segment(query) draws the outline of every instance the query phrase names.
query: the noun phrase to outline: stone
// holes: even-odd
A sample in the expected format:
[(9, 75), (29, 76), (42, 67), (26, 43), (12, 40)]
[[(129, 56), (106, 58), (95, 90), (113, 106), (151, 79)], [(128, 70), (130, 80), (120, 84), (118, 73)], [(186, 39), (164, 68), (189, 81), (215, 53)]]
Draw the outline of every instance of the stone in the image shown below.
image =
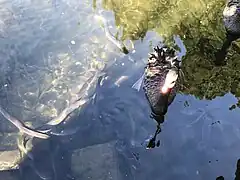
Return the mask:
[(18, 169), (18, 163), (20, 159), (20, 154), (18, 150), (12, 150), (10, 151), (4, 151), (0, 152), (0, 171), (10, 170), (14, 169)]
[(87, 179), (94, 180), (116, 180), (120, 179), (120, 175), (118, 171), (118, 163), (116, 159), (116, 153), (114, 145), (115, 145), (115, 141), (112, 141), (108, 143), (95, 145), (91, 146), (81, 149), (75, 150), (72, 155), (72, 171), (74, 176), (78, 180), (82, 179), (89, 180)]

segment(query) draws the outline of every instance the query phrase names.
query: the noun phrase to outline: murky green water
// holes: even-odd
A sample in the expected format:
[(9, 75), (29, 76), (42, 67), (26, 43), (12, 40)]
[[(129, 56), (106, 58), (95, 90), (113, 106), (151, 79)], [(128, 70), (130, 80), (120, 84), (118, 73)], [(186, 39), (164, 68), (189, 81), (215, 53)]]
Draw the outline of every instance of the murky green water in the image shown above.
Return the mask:
[[(29, 1), (13, 0), (15, 1), (1, 1), (0, 16), (0, 41), (1, 105), (12, 115), (25, 122), (30, 122), (33, 127), (37, 127), (58, 116), (62, 110), (77, 99), (88, 97), (96, 93), (94, 100), (90, 100), (81, 110), (79, 116), (71, 122), (61, 125), (60, 130), (79, 128), (77, 134), (58, 138), (64, 148), (59, 145), (55, 145), (37, 150), (39, 158), (35, 156), (35, 165), (30, 165), (30, 170), (22, 170), (23, 179), (33, 178), (38, 179), (69, 179), (69, 173), (77, 179), (127, 179), (132, 180), (161, 179), (165, 180), (176, 179), (182, 180), (191, 179), (214, 179), (221, 175), (228, 179), (234, 179), (236, 162), (239, 157), (239, 99), (240, 95), (239, 70), (240, 65), (238, 42), (234, 43), (227, 56), (228, 62), (226, 66), (216, 67), (211, 63), (214, 58), (214, 52), (221, 47), (225, 37), (225, 32), (222, 23), (222, 12), (225, 1), (185, 0), (178, 1), (150, 0), (99, 0), (91, 1), (85, 0), (79, 1), (75, 0)], [(162, 132), (157, 136), (160, 141), (160, 147), (146, 151), (146, 140), (155, 133), (156, 123), (149, 117), (150, 109), (142, 91), (138, 92), (131, 87), (142, 75), (148, 53), (162, 38), (166, 39), (166, 43), (173, 44), (173, 34), (180, 36), (187, 49), (187, 55), (182, 59), (185, 77), (184, 88), (176, 97), (174, 103), (170, 106), (162, 127)], [(123, 40), (130, 52), (126, 55), (113, 43), (107, 37), (101, 22), (96, 16), (101, 14), (107, 21), (111, 32), (118, 40)], [(3, 149), (12, 149), (5, 141), (6, 137), (13, 132), (18, 132), (1, 116), (2, 144)], [(100, 76), (101, 71), (105, 73), (105, 78), (101, 87), (95, 79), (86, 92), (81, 89), (91, 78)], [(78, 149), (83, 149), (79, 164), (75, 162), (72, 166), (68, 158)], [(70, 167), (75, 172), (67, 171)]]

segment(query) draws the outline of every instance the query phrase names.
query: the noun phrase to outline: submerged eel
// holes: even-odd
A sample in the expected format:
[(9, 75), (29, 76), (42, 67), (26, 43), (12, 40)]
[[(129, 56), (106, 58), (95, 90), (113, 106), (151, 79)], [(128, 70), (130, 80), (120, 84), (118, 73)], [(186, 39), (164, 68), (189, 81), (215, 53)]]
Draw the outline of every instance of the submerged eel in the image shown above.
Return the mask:
[[(31, 128), (26, 126), (23, 122), (12, 116), (0, 106), (0, 113), (9, 121), (15, 126), (19, 129), (19, 131), (29, 135), (33, 137), (35, 137), (43, 139), (47, 139), (52, 135), (61, 136), (74, 134), (78, 129), (65, 133), (56, 133), (51, 131), (53, 127), (59, 124), (65, 120), (73, 111), (77, 109), (84, 104), (89, 100), (94, 97), (95, 92), (90, 98), (80, 98), (78, 99), (73, 103), (69, 106), (64, 109), (58, 116), (54, 118), (44, 125), (36, 128), (37, 129), (33, 129)], [(98, 75), (94, 75), (88, 79), (88, 83), (87, 83), (81, 88), (80, 93), (87, 92), (88, 92), (91, 87), (91, 86), (99, 76), (99, 73)], [(100, 72), (100, 76), (101, 76), (105, 73), (101, 74)]]
[[(59, 116), (51, 120), (51, 121), (44, 125), (43, 126), (47, 125), (47, 129), (43, 130), (40, 129), (40, 127), (35, 130), (28, 127), (21, 121), (12, 116), (7, 112), (0, 106), (0, 113), (9, 121), (19, 129), (19, 131), (29, 135), (35, 137), (43, 139), (46, 139), (50, 137), (51, 136), (45, 133), (49, 133), (52, 135), (65, 135), (61, 133), (60, 134), (51, 132), (51, 127), (59, 124), (63, 121), (64, 121), (66, 117), (79, 107), (87, 102), (87, 100), (85, 99), (79, 99), (74, 103), (63, 110), (63, 112), (61, 112)], [(70, 134), (72, 134), (71, 132)]]
[(124, 54), (128, 54), (129, 52), (125, 45), (124, 46), (123, 42), (119, 41), (114, 38), (110, 32), (109, 28), (108, 30), (108, 25), (106, 20), (103, 16), (99, 15), (95, 15), (95, 17), (101, 20), (103, 24), (106, 37), (121, 50)]
[(24, 125), (24, 123), (12, 116), (0, 106), (0, 113), (9, 121), (18, 128), (20, 132), (23, 132), (31, 136), (37, 137), (42, 139), (46, 139), (49, 138), (49, 135), (45, 134), (46, 133), (39, 132), (28, 127)]

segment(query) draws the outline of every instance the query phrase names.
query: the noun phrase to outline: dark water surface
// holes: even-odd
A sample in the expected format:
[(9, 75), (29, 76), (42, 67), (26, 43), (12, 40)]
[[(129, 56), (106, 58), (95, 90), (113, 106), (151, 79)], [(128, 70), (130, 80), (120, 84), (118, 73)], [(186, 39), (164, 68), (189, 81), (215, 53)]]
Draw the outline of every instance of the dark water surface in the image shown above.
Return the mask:
[[(210, 64), (213, 51), (220, 46), (224, 36), (224, 32), (220, 19), (220, 15), (224, 2), (216, 4), (212, 1), (178, 1), (147, 1), (141, 0), (127, 1), (113, 0), (109, 1), (67, 0), (20, 0), (6, 1), (2, 0), (0, 6), (0, 66), (1, 104), (10, 114), (34, 127), (41, 126), (59, 114), (72, 101), (80, 97), (89, 97), (95, 93), (95, 98), (90, 100), (66, 122), (57, 126), (55, 131), (64, 133), (78, 129), (74, 135), (53, 137), (48, 140), (33, 139), (32, 160), (26, 157), (20, 164), (20, 170), (9, 170), (14, 174), (9, 177), (9, 173), (5, 170), (0, 172), (0, 179), (47, 180), (84, 179), (105, 180), (149, 180), (170, 180), (174, 179), (183, 180), (215, 179), (219, 176), (223, 176), (227, 179), (234, 179), (237, 161), (240, 157), (240, 123), (239, 106), (240, 85), (237, 78), (239, 74), (236, 51), (232, 49), (229, 55), (229, 63), (224, 67), (215, 67)], [(187, 49), (187, 55), (183, 59), (183, 69), (186, 79), (185, 90), (178, 94), (169, 109), (162, 126), (162, 131), (157, 137), (160, 141), (160, 147), (146, 150), (147, 140), (152, 137), (156, 129), (156, 122), (150, 118), (150, 108), (142, 91), (138, 91), (131, 87), (142, 75), (149, 51), (165, 37), (169, 43), (174, 34), (179, 34)], [(17, 149), (15, 138), (20, 134), (7, 120), (1, 117), (1, 152), (11, 152)], [(118, 47), (107, 38), (101, 22), (96, 16), (101, 14), (108, 22), (110, 31), (115, 34), (118, 30), (130, 53), (126, 55), (122, 53)], [(95, 80), (87, 92), (80, 92), (81, 87), (89, 81), (89, 76), (96, 76), (103, 79)], [(210, 9), (211, 13), (207, 17), (205, 13)], [(233, 104), (237, 107), (230, 111)]]

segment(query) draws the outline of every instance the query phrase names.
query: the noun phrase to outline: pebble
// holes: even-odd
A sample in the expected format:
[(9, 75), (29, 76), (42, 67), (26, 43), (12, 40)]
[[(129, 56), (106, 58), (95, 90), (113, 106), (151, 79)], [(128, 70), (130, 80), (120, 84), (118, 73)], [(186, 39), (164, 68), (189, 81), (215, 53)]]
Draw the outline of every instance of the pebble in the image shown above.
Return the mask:
[(76, 43), (73, 39), (71, 42), (72, 45), (75, 45)]

